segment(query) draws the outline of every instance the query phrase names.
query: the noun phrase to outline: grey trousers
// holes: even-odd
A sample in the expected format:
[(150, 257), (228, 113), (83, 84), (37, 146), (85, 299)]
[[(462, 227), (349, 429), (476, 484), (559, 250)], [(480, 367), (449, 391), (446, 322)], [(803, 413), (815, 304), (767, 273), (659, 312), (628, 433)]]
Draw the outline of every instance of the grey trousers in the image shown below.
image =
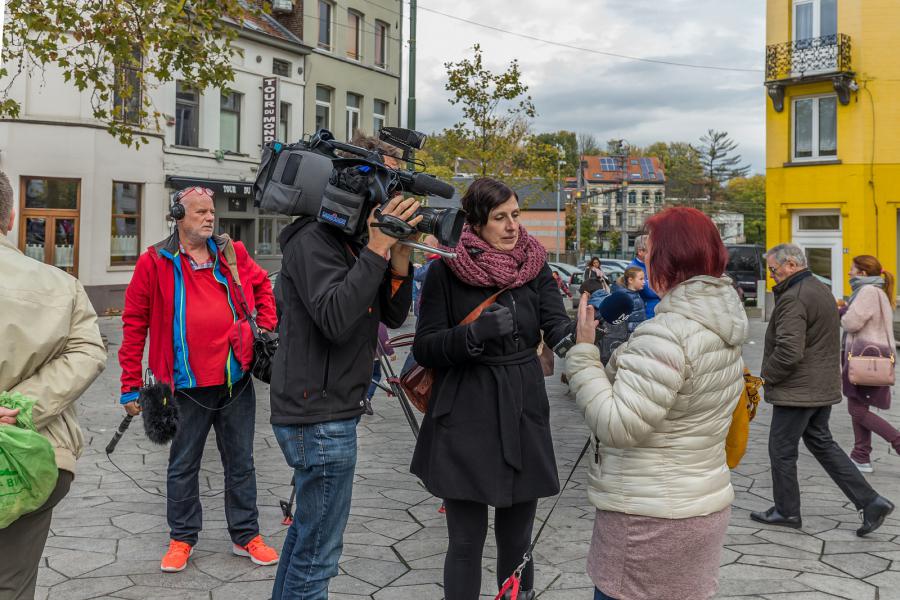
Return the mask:
[(30, 600), (34, 599), (38, 569), (51, 524), (52, 510), (68, 492), (74, 476), (70, 471), (59, 470), (57, 484), (47, 501), (37, 510), (22, 516), (7, 527), (0, 530), (0, 546), (3, 550), (3, 558), (0, 562), (0, 597), (4, 600)]

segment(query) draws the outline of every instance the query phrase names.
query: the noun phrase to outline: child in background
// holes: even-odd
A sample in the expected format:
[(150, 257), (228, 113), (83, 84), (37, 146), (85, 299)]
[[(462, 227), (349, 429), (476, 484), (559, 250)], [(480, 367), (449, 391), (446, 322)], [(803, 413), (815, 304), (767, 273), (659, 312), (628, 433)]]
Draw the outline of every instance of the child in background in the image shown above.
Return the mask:
[(632, 312), (628, 319), (628, 334), (630, 335), (640, 323), (647, 319), (644, 300), (639, 293), (645, 288), (645, 275), (642, 269), (638, 267), (629, 267), (617, 281), (612, 285), (612, 291), (621, 291), (626, 293), (631, 297), (634, 307)]

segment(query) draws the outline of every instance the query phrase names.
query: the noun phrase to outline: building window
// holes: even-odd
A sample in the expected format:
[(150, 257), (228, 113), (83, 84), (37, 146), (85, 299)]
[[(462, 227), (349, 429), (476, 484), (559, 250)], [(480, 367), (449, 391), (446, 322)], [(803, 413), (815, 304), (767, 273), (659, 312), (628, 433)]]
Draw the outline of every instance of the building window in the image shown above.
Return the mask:
[(841, 231), (840, 214), (799, 214), (797, 218), (797, 231)]
[(318, 47), (330, 51), (332, 48), (332, 28), (333, 6), (331, 3), (324, 0), (318, 0), (318, 7), (319, 30), (318, 41)]
[(387, 68), (387, 62), (388, 40), (390, 27), (388, 24), (381, 21), (375, 21), (375, 66), (382, 68)]
[(281, 101), (279, 110), (278, 139), (285, 142), (289, 141), (290, 130), (289, 128), (290, 120), (291, 104)]
[(132, 53), (131, 60), (124, 64), (117, 66), (115, 70), (114, 103), (115, 116), (116, 120), (138, 125), (141, 121), (142, 91), (140, 74), (142, 70), (143, 56), (138, 48)]
[(55, 266), (77, 277), (78, 273), (78, 259), (80, 208), (80, 180), (43, 177), (21, 177), (21, 211), (19, 234), (19, 245), (24, 254), (41, 262)]
[(276, 256), (281, 255), (280, 249), (278, 245), (278, 238), (285, 227), (287, 227), (293, 221), (289, 218), (261, 216), (258, 220), (256, 256)]
[(348, 10), (348, 17), (347, 34), (348, 38), (347, 57), (356, 60), (361, 60), (361, 50), (363, 19), (363, 15), (353, 10)]
[(663, 195), (662, 191), (657, 190), (654, 194), (654, 200), (655, 204), (659, 205), (662, 204), (663, 196)]
[(636, 204), (637, 196), (636, 192), (634, 191), (629, 191), (628, 194), (628, 204)]
[(628, 227), (632, 229), (636, 227), (636, 216), (633, 212), (628, 215)]
[(373, 128), (372, 132), (375, 136), (387, 123), (386, 118), (388, 103), (384, 101), (375, 99), (374, 101), (373, 112)]
[(316, 116), (315, 120), (316, 130), (325, 129), (331, 129), (331, 113), (332, 91), (328, 88), (321, 86), (316, 86)]
[(355, 131), (359, 129), (360, 125), (360, 109), (362, 101), (362, 97), (353, 93), (347, 93), (347, 100), (346, 113), (347, 139), (350, 140), (353, 136)]
[(291, 63), (287, 61), (275, 58), (274, 57), (272, 70), (273, 74), (283, 77), (291, 77)]
[(140, 253), (140, 228), (141, 216), (142, 184), (136, 183), (113, 182), (113, 191), (111, 217), (110, 266), (135, 265)]
[(794, 32), (794, 40), (799, 41), (837, 34), (837, 0), (794, 0), (794, 16), (793, 20)]
[(226, 152), (240, 153), (241, 94), (234, 92), (221, 95), (220, 120), (220, 149)]
[(836, 134), (837, 100), (836, 96), (831, 96), (808, 97), (795, 99), (793, 103), (793, 159), (798, 160), (824, 158), (837, 156), (836, 145)]
[(643, 191), (641, 196), (642, 198), (642, 204), (645, 205), (649, 205), (650, 203), (650, 195), (649, 191)]
[(199, 147), (199, 91), (182, 81), (177, 81), (176, 86), (176, 122), (175, 145), (190, 147)]

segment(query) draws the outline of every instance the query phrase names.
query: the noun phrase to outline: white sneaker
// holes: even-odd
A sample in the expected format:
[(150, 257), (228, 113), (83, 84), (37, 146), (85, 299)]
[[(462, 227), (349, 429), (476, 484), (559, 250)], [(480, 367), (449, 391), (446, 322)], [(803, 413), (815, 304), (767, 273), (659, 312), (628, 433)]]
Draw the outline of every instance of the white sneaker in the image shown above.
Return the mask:
[(874, 469), (871, 463), (859, 463), (851, 458), (851, 461), (857, 468), (861, 473), (873, 473)]

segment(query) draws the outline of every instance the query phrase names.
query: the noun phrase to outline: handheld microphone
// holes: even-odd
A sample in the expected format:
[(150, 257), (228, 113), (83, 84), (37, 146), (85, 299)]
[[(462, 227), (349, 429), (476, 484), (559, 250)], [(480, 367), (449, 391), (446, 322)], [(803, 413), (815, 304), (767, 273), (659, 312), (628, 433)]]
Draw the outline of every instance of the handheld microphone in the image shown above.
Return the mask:
[(617, 291), (612, 293), (601, 302), (598, 313), (598, 319), (603, 323), (615, 325), (627, 320), (633, 310), (633, 301), (627, 292)]
[(106, 454), (112, 454), (123, 435), (130, 425), (133, 418), (133, 416), (129, 414), (124, 417), (112, 439), (108, 444), (105, 449)]
[[(621, 291), (616, 291), (604, 298), (596, 315), (600, 323), (596, 333), (601, 336), (607, 333), (605, 325), (618, 325), (627, 320), (633, 310), (633, 302), (629, 294)], [(552, 349), (557, 356), (564, 358), (569, 349), (576, 344), (574, 334), (570, 333)]]

